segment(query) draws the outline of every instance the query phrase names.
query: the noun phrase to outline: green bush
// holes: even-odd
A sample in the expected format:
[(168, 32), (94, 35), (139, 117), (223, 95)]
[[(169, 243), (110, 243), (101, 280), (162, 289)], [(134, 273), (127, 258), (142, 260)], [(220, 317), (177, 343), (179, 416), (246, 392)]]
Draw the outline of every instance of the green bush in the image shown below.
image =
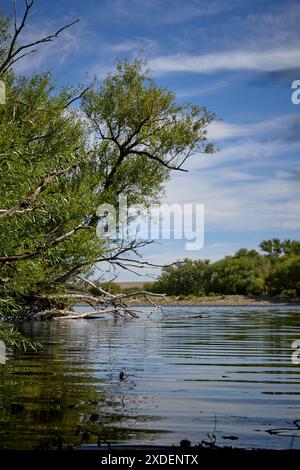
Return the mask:
[(297, 293), (296, 289), (286, 289), (281, 291), (280, 295), (284, 297), (288, 297), (291, 298), (296, 296), (297, 294)]
[(212, 264), (207, 260), (197, 260), (185, 259), (165, 268), (157, 282), (146, 288), (153, 292), (184, 296), (192, 295), (201, 296), (207, 295), (211, 296), (220, 295), (278, 295), (283, 291), (289, 292), (289, 296), (300, 295), (300, 245), (299, 241), (289, 240), (282, 241), (275, 239), (262, 242), (260, 246), (263, 254), (255, 250), (240, 249), (232, 256), (228, 256)]

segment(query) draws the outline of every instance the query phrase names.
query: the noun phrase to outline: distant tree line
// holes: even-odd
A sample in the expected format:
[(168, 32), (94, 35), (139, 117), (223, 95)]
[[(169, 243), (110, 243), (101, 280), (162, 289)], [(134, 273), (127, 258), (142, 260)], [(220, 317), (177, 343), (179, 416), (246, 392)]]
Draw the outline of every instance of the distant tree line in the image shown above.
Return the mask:
[(163, 269), (161, 276), (155, 283), (147, 285), (147, 289), (157, 293), (165, 293), (169, 295), (195, 295), (199, 296), (208, 295), (268, 295), (272, 296), (279, 295), (294, 297), (300, 295), (300, 242), (295, 240), (283, 240), (275, 239), (262, 241), (259, 246), (259, 251), (242, 248), (232, 256), (227, 256), (216, 262), (212, 263), (208, 260), (192, 260), (187, 258)]

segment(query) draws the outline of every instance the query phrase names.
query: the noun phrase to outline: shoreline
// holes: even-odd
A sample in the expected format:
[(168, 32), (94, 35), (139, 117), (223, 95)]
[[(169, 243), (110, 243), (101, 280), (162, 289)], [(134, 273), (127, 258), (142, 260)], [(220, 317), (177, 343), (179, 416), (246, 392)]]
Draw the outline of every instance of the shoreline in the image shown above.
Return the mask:
[[(300, 297), (290, 299), (285, 297), (250, 296), (238, 295), (221, 295), (219, 296), (205, 296), (201, 297), (195, 296), (167, 296), (159, 302), (156, 296), (155, 300), (162, 306), (186, 306), (212, 306), (216, 305), (223, 306), (258, 306), (279, 305), (277, 306), (291, 305), (300, 306)], [(141, 299), (137, 297), (129, 303), (142, 306), (150, 304), (143, 299), (141, 303)], [(152, 298), (150, 294), (148, 298)], [(152, 300), (154, 300), (153, 296)]]

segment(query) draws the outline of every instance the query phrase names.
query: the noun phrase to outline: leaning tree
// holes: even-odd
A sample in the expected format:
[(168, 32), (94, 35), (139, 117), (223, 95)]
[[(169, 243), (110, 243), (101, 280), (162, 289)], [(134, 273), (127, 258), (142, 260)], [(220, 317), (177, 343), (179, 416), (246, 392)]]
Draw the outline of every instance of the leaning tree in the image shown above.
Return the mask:
[[(96, 227), (98, 220), (97, 209), (102, 203), (116, 205), (120, 196), (125, 196), (129, 204), (150, 205), (159, 201), (166, 181), (172, 171), (185, 171), (184, 164), (191, 155), (215, 150), (207, 140), (207, 126), (215, 116), (204, 108), (176, 102), (174, 93), (156, 84), (143, 61), (121, 61), (113, 72), (103, 82), (96, 79), (89, 87), (59, 88), (48, 73), (23, 76), (14, 72), (13, 63), (34, 52), (37, 45), (54, 40), (75, 21), (55, 33), (25, 45), (20, 39), (34, 1), (25, 1), (25, 14), (18, 25), (16, 13), (12, 20), (2, 18), (0, 24), (0, 78), (6, 84), (6, 104), (1, 106), (0, 121), (0, 224), (0, 314), (7, 318), (50, 317), (54, 315), (75, 315), (71, 307), (80, 300), (89, 303), (99, 312), (108, 311), (115, 315), (128, 314), (134, 315), (134, 310), (127, 305), (125, 294), (113, 294), (95, 286), (91, 279), (94, 271), (101, 272), (102, 263), (129, 269), (147, 266), (137, 251), (150, 241), (104, 239), (97, 238)], [(89, 289), (94, 286), (93, 295)]]

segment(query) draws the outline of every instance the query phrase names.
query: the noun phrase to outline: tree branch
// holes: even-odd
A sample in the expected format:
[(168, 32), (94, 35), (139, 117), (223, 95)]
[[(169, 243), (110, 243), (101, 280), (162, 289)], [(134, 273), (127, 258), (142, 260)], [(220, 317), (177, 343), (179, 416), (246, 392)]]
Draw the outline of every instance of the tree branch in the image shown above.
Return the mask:
[(130, 153), (135, 154), (141, 156), (145, 156), (150, 159), (157, 161), (165, 167), (171, 170), (175, 170), (184, 172), (188, 172), (189, 171), (180, 167), (182, 166), (173, 166), (166, 162), (165, 162), (160, 158), (152, 154), (145, 150), (131, 150)]
[(81, 162), (88, 158), (89, 155), (84, 155), (81, 159), (77, 160), (77, 161), (66, 168), (61, 170), (55, 171), (46, 176), (35, 189), (27, 198), (18, 201), (18, 202), (8, 209), (0, 209), (0, 220), (11, 216), (22, 211), (27, 208), (35, 202), (38, 197), (48, 186), (54, 179), (62, 175), (67, 173), (78, 166)]
[(16, 262), (27, 259), (32, 258), (56, 246), (64, 241), (69, 238), (78, 231), (84, 229), (90, 229), (84, 224), (80, 224), (68, 232), (62, 235), (51, 242), (50, 243), (38, 246), (35, 250), (16, 255), (0, 256), (0, 263), (9, 263)]
[(73, 98), (65, 104), (64, 108), (66, 109), (67, 108), (73, 103), (79, 99), (81, 99), (84, 94), (89, 90), (89, 87), (86, 88), (77, 96)]
[[(19, 26), (17, 26), (16, 19), (16, 11), (14, 8), (14, 26), (15, 30), (8, 51), (7, 56), (3, 63), (0, 66), (0, 73), (5, 73), (11, 65), (21, 58), (17, 56), (21, 51), (43, 43), (50, 42), (57, 38), (61, 32), (69, 28), (80, 21), (78, 19), (64, 26), (58, 30), (53, 34), (44, 37), (36, 41), (30, 43), (24, 44), (20, 46), (15, 49), (18, 38), (25, 26), (28, 15), (34, 3), (34, 0), (25, 0), (26, 7), (21, 22)], [(28, 53), (22, 55), (23, 58)], [(28, 52), (32, 53), (33, 51)]]

